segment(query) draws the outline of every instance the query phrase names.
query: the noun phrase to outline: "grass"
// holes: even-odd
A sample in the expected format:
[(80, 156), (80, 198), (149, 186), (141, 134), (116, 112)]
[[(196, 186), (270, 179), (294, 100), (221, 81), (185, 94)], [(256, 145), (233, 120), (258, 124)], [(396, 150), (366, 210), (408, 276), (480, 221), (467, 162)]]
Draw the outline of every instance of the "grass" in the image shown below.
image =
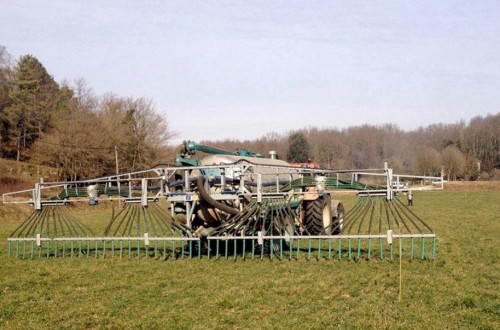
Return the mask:
[[(435, 229), (438, 239), (436, 261), (402, 260), (403, 285), (402, 300), (398, 301), (399, 263), (395, 261), (301, 260), (286, 261), (270, 260), (178, 260), (174, 261), (98, 259), (72, 259), (68, 258), (24, 260), (6, 257), (6, 236), (32, 211), (27, 207), (0, 206), (0, 328), (167, 328), (171, 329), (256, 328), (461, 328), (500, 329), (499, 278), (500, 191), (470, 192), (416, 192), (414, 210)], [(354, 197), (342, 196), (348, 208), (354, 204)]]

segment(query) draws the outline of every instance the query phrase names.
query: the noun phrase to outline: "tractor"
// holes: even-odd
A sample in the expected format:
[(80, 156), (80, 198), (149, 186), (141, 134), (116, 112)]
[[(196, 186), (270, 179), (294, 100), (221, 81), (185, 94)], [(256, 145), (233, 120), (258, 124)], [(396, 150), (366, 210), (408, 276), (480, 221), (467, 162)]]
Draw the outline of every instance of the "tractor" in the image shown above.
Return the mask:
[[(247, 235), (251, 236), (263, 231), (267, 235), (274, 233), (280, 235), (333, 235), (341, 232), (345, 206), (341, 202), (332, 198), (332, 192), (326, 189), (326, 178), (320, 169), (291, 164), (279, 159), (275, 152), (270, 152), (268, 158), (245, 149), (230, 152), (189, 141), (185, 141), (181, 152), (176, 158), (176, 164), (185, 173), (176, 177), (177, 184), (171, 187), (174, 197), (176, 191), (180, 194), (192, 192), (189, 198), (173, 202), (173, 210), (178, 220), (186, 224), (200, 237), (215, 235)], [(198, 152), (209, 154), (206, 158), (198, 159)]]

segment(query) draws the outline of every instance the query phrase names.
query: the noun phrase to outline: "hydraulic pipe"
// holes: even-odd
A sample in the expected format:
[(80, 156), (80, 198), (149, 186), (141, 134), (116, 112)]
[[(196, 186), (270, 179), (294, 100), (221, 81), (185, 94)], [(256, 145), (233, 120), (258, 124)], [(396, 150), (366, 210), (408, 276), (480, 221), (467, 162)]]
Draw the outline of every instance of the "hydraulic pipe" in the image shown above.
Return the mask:
[(234, 153), (225, 150), (219, 149), (213, 147), (202, 145), (192, 141), (186, 141), (185, 143), (185, 147), (188, 152), (199, 151), (204, 152), (210, 154), (217, 154), (234, 155)]
[(212, 198), (209, 194), (205, 189), (204, 185), (205, 181), (205, 179), (203, 176), (199, 176), (196, 181), (197, 187), (199, 192), (202, 199), (215, 208), (232, 215), (237, 215), (241, 212), (237, 209), (229, 206)]

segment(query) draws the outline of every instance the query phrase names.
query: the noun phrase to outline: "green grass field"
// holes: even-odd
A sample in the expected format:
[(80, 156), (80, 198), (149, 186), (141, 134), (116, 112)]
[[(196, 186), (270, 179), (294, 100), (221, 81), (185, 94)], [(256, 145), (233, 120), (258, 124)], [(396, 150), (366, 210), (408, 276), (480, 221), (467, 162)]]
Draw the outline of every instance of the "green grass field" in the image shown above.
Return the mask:
[[(23, 260), (7, 256), (7, 235), (32, 211), (27, 207), (0, 206), (0, 329), (36, 328), (187, 328), (191, 329), (236, 328), (433, 328), (500, 329), (499, 279), (500, 191), (478, 192), (437, 192), (417, 192), (413, 209), (434, 228), (438, 238), (436, 261), (402, 259), (403, 291), (399, 302), (399, 261), (379, 260), (280, 260), (172, 260), (68, 258)], [(342, 196), (348, 208), (354, 204), (353, 196)]]

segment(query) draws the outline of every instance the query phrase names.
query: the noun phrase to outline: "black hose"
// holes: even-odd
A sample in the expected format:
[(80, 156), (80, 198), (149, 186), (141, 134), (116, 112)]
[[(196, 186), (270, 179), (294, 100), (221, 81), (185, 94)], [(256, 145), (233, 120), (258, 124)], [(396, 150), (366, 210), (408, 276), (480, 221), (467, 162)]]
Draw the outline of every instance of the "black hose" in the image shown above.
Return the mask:
[(237, 209), (229, 206), (213, 199), (205, 189), (204, 186), (205, 180), (204, 176), (199, 176), (196, 181), (197, 187), (200, 194), (201, 198), (213, 207), (218, 209), (224, 212), (228, 213), (232, 215), (237, 215), (241, 212)]
[[(168, 187), (172, 187), (184, 185), (184, 181), (185, 180), (182, 179), (174, 181), (168, 183)], [(276, 181), (270, 181), (266, 182), (262, 182), (262, 186), (265, 187), (270, 186), (274, 186), (276, 185)], [(244, 180), (244, 184), (250, 186), (256, 187), (258, 183), (248, 180)], [(278, 182), (280, 185), (289, 184), (291, 180), (281, 179)], [(229, 179), (231, 178), (226, 178), (226, 183), (233, 184), (231, 183), (239, 182), (239, 180)], [(214, 177), (215, 183), (219, 183), (221, 182), (221, 178), (220, 176), (216, 176)], [(137, 186), (137, 189), (141, 189), (141, 187)], [(148, 190), (150, 189), (148, 186)], [(192, 179), (189, 180), (192, 181)]]

